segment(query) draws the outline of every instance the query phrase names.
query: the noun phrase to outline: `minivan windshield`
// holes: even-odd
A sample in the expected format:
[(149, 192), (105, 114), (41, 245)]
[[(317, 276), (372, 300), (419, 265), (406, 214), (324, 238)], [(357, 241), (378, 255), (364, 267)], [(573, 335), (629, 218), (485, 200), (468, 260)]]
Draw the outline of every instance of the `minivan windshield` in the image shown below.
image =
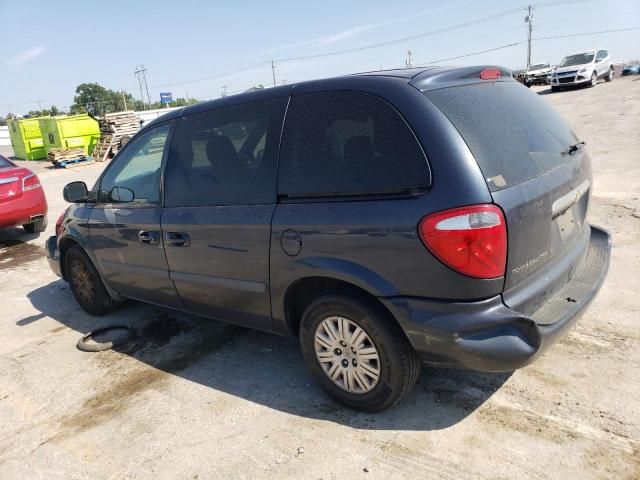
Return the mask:
[(563, 59), (559, 66), (562, 67), (570, 66), (574, 66), (591, 63), (593, 61), (594, 55), (593, 53), (586, 53), (582, 54), (569, 55)]

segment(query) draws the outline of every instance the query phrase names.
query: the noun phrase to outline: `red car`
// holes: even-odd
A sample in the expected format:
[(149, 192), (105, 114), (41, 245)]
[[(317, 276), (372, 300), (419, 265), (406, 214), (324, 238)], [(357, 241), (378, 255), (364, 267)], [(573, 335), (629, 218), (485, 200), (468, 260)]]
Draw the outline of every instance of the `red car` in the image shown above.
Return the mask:
[(48, 208), (44, 192), (37, 175), (26, 168), (20, 167), (4, 157), (0, 155), (0, 228), (4, 228), (22, 225), (27, 233), (43, 232), (47, 225), (46, 217)]

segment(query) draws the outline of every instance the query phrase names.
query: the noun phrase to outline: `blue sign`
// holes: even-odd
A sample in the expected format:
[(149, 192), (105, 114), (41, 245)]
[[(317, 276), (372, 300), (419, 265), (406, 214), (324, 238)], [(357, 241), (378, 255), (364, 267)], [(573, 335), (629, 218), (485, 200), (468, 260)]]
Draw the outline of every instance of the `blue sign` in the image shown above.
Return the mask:
[(173, 102), (172, 95), (172, 93), (170, 92), (163, 92), (161, 93), (160, 94), (160, 102), (164, 104), (167, 104)]

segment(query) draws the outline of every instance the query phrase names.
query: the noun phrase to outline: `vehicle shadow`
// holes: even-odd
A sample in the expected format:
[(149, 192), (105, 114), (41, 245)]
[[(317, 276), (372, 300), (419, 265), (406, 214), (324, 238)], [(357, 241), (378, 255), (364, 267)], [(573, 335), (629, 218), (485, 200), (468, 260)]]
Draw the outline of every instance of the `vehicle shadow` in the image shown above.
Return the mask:
[[(511, 373), (491, 374), (425, 367), (416, 387), (401, 403), (389, 410), (378, 414), (364, 414), (349, 410), (331, 400), (316, 384), (304, 364), (295, 339), (268, 334), (208, 319), (134, 302), (127, 303), (114, 312), (103, 317), (90, 317), (75, 302), (66, 283), (60, 279), (30, 292), (27, 297), (40, 314), (18, 320), (17, 325), (26, 326), (44, 317), (49, 317), (82, 334), (110, 324), (128, 324), (136, 330), (134, 339), (117, 350), (155, 368), (214, 389), (294, 415), (329, 421), (356, 428), (373, 429), (436, 430), (455, 425), (480, 406), (507, 381)], [(76, 348), (74, 340), (68, 348)]]

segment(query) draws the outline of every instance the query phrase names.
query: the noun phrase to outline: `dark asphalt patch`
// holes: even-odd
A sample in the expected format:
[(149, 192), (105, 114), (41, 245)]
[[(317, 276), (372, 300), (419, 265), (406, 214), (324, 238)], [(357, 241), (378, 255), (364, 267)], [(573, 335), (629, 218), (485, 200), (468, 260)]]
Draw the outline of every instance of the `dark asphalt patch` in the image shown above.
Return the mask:
[(15, 239), (0, 240), (0, 269), (5, 270), (17, 268), (24, 266), (34, 261), (44, 257), (45, 251), (43, 247)]

